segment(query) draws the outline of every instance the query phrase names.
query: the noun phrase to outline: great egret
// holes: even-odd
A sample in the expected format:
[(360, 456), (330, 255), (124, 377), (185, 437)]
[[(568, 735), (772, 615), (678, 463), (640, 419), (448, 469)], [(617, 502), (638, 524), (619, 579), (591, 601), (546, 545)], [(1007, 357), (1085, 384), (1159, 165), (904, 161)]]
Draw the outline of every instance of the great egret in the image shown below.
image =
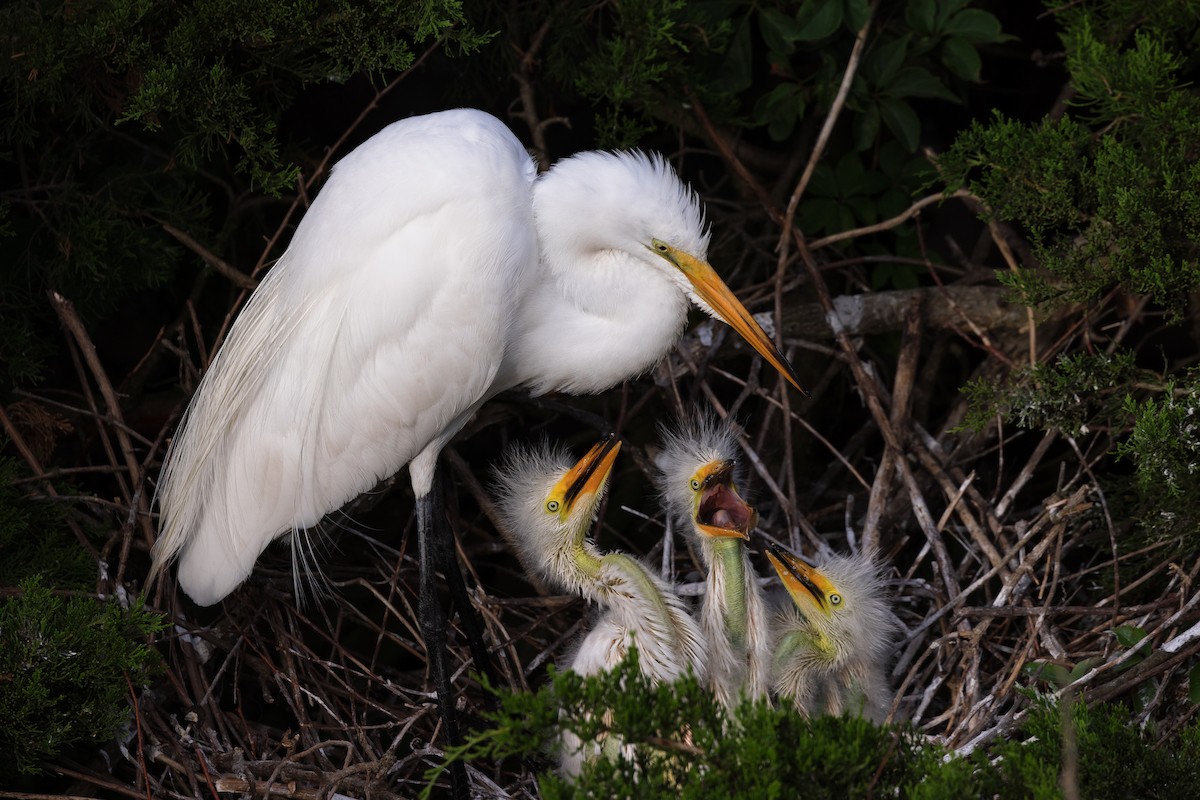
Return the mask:
[(460, 109), (406, 119), (385, 128), (342, 159), (298, 226), (290, 245), (239, 315), (196, 392), (167, 455), (158, 489), (161, 531), (153, 551), (153, 573), (178, 557), (180, 586), (197, 604), (216, 604), (243, 581), (269, 542), (290, 532), (298, 559), (311, 552), (303, 531), (408, 463), (416, 501), (421, 579), (420, 620), (449, 740), (457, 739), (445, 649), (445, 620), (436, 596), (435, 571), (445, 572), (465, 618), (473, 620), (440, 502), (436, 467), (440, 451), (485, 400), (509, 387), (584, 393), (602, 391), (653, 366), (681, 335), (690, 301), (730, 325), (799, 389), (798, 379), (784, 357), (706, 261), (708, 241), (699, 201), (661, 157), (632, 153), (585, 152), (561, 161), (541, 177), (518, 140), (498, 119), (480, 111)]
[(757, 520), (757, 513), (741, 497), (736, 487), (736, 442), (730, 426), (700, 414), (674, 430), (664, 430), (664, 447), (658, 458), (660, 492), (677, 527), (689, 532), (707, 569), (707, 588), (700, 615), (701, 627), (707, 641), (709, 685), (718, 700), (730, 707), (744, 695), (755, 699), (767, 695), (771, 660), (769, 622), (761, 588), (744, 543)]
[[(497, 505), (508, 540), (512, 543), (526, 569), (539, 575), (549, 584), (597, 603), (607, 611), (584, 638), (570, 663), (570, 669), (585, 675), (612, 668), (627, 655), (631, 642), (638, 648), (640, 672), (655, 682), (673, 681), (690, 670), (702, 679), (707, 665), (703, 635), (683, 601), (656, 574), (634, 557), (620, 552), (601, 553), (587, 535), (596, 509), (605, 489), (620, 443), (612, 435), (599, 442), (573, 466), (564, 452), (547, 448), (511, 451), (497, 471)], [(571, 732), (563, 732), (561, 772), (569, 776), (577, 775), (584, 762), (602, 752), (599, 745), (583, 746)], [(606, 752), (618, 746), (610, 739), (601, 745)]]
[(855, 713), (878, 723), (886, 717), (892, 699), (884, 669), (897, 628), (885, 597), (881, 565), (869, 555), (831, 556), (817, 568), (777, 545), (769, 544), (767, 554), (793, 603), (777, 617), (772, 679), (773, 689), (782, 698), (790, 698), (796, 710), (807, 715)]

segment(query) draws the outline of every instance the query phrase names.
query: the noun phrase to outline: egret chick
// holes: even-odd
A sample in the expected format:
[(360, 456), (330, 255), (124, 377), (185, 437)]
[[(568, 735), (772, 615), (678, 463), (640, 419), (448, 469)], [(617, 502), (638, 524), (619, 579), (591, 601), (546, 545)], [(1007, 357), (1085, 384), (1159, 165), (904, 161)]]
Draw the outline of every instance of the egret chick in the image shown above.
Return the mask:
[[(691, 671), (703, 677), (706, 665), (703, 635), (681, 599), (659, 577), (637, 559), (620, 552), (602, 553), (587, 535), (621, 444), (611, 435), (594, 446), (574, 467), (565, 453), (547, 448), (511, 452), (497, 471), (497, 482), (501, 489), (497, 504), (506, 536), (514, 546), (524, 566), (554, 586), (597, 603), (607, 612), (583, 639), (568, 668), (586, 676), (613, 667), (626, 657), (631, 643), (638, 646), (640, 672), (655, 682), (672, 681)], [(576, 776), (584, 762), (600, 753), (599, 745), (582, 746), (574, 734), (563, 732), (561, 772)], [(619, 746), (613, 739), (603, 743), (604, 752), (612, 752)]]
[(620, 552), (602, 553), (587, 535), (621, 443), (612, 435), (598, 443), (572, 467), (565, 453), (547, 448), (511, 452), (496, 473), (502, 490), (497, 502), (503, 528), (524, 566), (563, 591), (578, 595), (605, 608), (607, 613), (589, 634), (571, 664), (571, 668), (586, 675), (614, 666), (625, 657), (630, 640), (637, 644), (642, 672), (655, 681), (670, 681), (684, 674), (688, 668), (703, 675), (705, 660), (702, 635), (683, 602), (656, 574), (634, 557)]
[(742, 499), (735, 485), (740, 478), (736, 466), (737, 444), (730, 426), (703, 416), (672, 431), (664, 430), (664, 448), (658, 459), (660, 491), (674, 523), (691, 537), (707, 570), (706, 589), (699, 622), (708, 645), (708, 683), (716, 698), (727, 707), (735, 704), (743, 694), (753, 698), (765, 696), (769, 685), (770, 657), (769, 621), (761, 589), (744, 543), (757, 521), (757, 512)]
[(897, 629), (884, 594), (884, 581), (880, 564), (868, 555), (832, 556), (817, 569), (783, 548), (770, 543), (767, 554), (793, 603), (777, 616), (771, 688), (781, 697), (790, 698), (796, 710), (806, 715), (854, 713), (879, 723), (886, 717), (892, 696), (883, 670)]

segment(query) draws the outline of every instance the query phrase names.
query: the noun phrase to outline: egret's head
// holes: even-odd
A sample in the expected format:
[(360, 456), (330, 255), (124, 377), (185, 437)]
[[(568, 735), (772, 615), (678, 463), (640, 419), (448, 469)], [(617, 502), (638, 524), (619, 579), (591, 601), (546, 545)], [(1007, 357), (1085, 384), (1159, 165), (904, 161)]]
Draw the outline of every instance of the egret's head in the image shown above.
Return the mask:
[(736, 487), (740, 476), (736, 467), (737, 444), (729, 423), (719, 422), (706, 414), (694, 413), (676, 429), (663, 429), (664, 448), (656, 460), (660, 470), (659, 487), (669, 513), (680, 527), (698, 538), (702, 546), (701, 552), (708, 552), (705, 544), (714, 540), (732, 538), (747, 539), (757, 520), (756, 511), (743, 500)]
[(583, 458), (573, 464), (565, 451), (544, 445), (535, 449), (513, 449), (497, 469), (494, 492), (503, 530), (526, 569), (535, 572), (561, 588), (576, 590), (580, 582), (579, 571), (590, 569), (592, 560), (585, 548), (587, 535), (595, 512), (604, 493), (620, 444), (615, 435), (609, 435), (593, 446)]
[(663, 272), (695, 304), (711, 316), (727, 323), (803, 394), (793, 367), (707, 261), (709, 237), (699, 199), (680, 179), (662, 155), (636, 152), (585, 152), (559, 162), (537, 182), (534, 203), (543, 248), (555, 252), (620, 250)]
[(886, 599), (880, 565), (866, 555), (830, 557), (818, 569), (781, 547), (770, 543), (766, 554), (797, 609), (813, 632), (813, 639), (829, 658), (842, 662), (859, 661), (874, 663), (884, 658), (896, 631), (896, 624)]

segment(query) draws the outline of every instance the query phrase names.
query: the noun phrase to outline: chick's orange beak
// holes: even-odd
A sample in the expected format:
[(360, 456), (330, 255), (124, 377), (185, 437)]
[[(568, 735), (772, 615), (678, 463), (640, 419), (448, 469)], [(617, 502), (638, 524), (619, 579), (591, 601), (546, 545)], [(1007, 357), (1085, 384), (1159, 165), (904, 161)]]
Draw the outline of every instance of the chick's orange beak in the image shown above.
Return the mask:
[(828, 583), (816, 569), (795, 555), (783, 548), (773, 543), (768, 545), (767, 556), (794, 602), (801, 607), (804, 600), (816, 603), (822, 609), (826, 609), (826, 593), (820, 584)]
[(610, 474), (622, 444), (615, 434), (609, 434), (589, 450), (587, 454), (574, 465), (562, 479), (561, 484), (566, 486), (563, 497), (564, 505), (569, 509), (581, 497), (592, 496), (602, 490)]

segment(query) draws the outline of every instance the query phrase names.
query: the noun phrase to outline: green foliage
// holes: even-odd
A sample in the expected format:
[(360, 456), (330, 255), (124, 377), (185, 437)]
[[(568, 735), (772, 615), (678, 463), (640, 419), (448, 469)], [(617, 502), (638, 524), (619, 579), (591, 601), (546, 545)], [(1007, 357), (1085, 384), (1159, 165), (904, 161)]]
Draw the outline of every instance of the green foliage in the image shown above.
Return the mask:
[(15, 2), (0, 7), (0, 23), (11, 49), (0, 78), (0, 168), (13, 188), (0, 201), (0, 236), (11, 261), (0, 277), (0, 356), (12, 381), (36, 378), (48, 348), (37, 324), (49, 318), (44, 290), (54, 287), (68, 296), (87, 320), (109, 312), (131, 291), (158, 286), (183, 264), (196, 262), (161, 229), (163, 221), (194, 235), (219, 230), (224, 245), (237, 227), (226, 218), (249, 189), (277, 195), (294, 185), (298, 171), (281, 116), (302, 90), (317, 83), (343, 82), (361, 72), (379, 80), (411, 65), (417, 49), (439, 39), (458, 52), (475, 48), (485, 39), (466, 25), (456, 0), (412, 3), (309, 0), (247, 4), (224, 0), (172, 3), (143, 0), (102, 0), (83, 4)]
[[(584, 678), (569, 672), (552, 672), (549, 684), (532, 693), (501, 693), (499, 710), (489, 716), (494, 727), (476, 732), (451, 758), (491, 760), (516, 756), (528, 758), (553, 747), (560, 730), (570, 730), (586, 741), (607, 733), (636, 746), (632, 758), (619, 754), (589, 763), (574, 784), (548, 772), (540, 777), (541, 794), (549, 800), (584, 797), (699, 798), (783, 798), (801, 794), (816, 798), (873, 797), (928, 798), (999, 797), (1061, 798), (1062, 714), (1056, 706), (1039, 700), (1022, 729), (967, 758), (951, 757), (940, 747), (906, 726), (878, 726), (854, 717), (805, 719), (789, 708), (777, 709), (763, 703), (745, 703), (728, 716), (694, 678), (685, 678), (673, 685), (654, 686), (639, 673), (635, 654), (610, 672)], [(1200, 777), (1200, 723), (1194, 722), (1171, 747), (1157, 748), (1128, 722), (1128, 713), (1121, 706), (1076, 706), (1069, 713), (1080, 758), (1079, 787), (1083, 797), (1171, 796)], [(1128, 781), (1112, 781), (1123, 763), (1137, 764)]]
[(622, 108), (630, 104), (656, 103), (657, 89), (668, 83), (677, 83), (682, 79), (680, 57), (688, 52), (688, 45), (681, 37), (681, 17), (688, 4), (681, 0), (633, 0), (615, 5), (614, 34), (599, 40), (590, 58), (583, 64), (575, 81), (576, 88), (587, 96), (606, 99), (608, 106), (597, 115), (597, 137), (602, 146), (629, 147), (651, 129), (644, 120), (623, 113)]
[(0, 586), (12, 586), (31, 576), (37, 575), (54, 587), (85, 589), (95, 576), (95, 566), (88, 554), (68, 531), (60, 508), (43, 500), (34, 500), (23, 494), (14, 482), (20, 475), (15, 461), (0, 457)]
[(1185, 541), (1196, 542), (1196, 521), (1200, 519), (1200, 482), (1195, 478), (1200, 467), (1200, 420), (1196, 415), (1200, 407), (1200, 385), (1189, 375), (1184, 386), (1169, 383), (1161, 394), (1140, 401), (1131, 396), (1126, 398), (1125, 411), (1133, 420), (1132, 429), (1127, 439), (1117, 443), (1117, 454), (1134, 462), (1137, 491), (1149, 510), (1145, 518), (1145, 527), (1158, 538), (1183, 534)]
[[(1099, 704), (1090, 707), (1079, 702), (1069, 708), (1069, 718), (1078, 752), (1078, 796), (1100, 800), (1136, 797), (1179, 798), (1192, 797), (1200, 777), (1200, 724), (1195, 721), (1168, 744), (1160, 747), (1154, 737), (1132, 724), (1130, 711), (1118, 704)], [(1019, 747), (1041, 763), (1054, 764), (1061, 760), (1063, 713), (1059, 707), (1042, 702), (1033, 712), (1022, 728), (1023, 742)], [(1015, 747), (1005, 748), (1006, 757)]]
[[(1051, 688), (1061, 690), (1105, 663), (1107, 659), (1098, 655), (1081, 659), (1069, 668), (1065, 664), (1048, 661), (1037, 661), (1026, 664), (1023, 671), (1035, 681), (1041, 681)], [(1111, 632), (1121, 651), (1135, 651), (1120, 653), (1121, 663), (1114, 667), (1111, 674), (1116, 675), (1130, 670), (1151, 656), (1151, 649), (1147, 631), (1136, 625), (1124, 624), (1116, 627)], [(1140, 712), (1153, 701), (1161, 686), (1160, 678), (1154, 677), (1137, 684), (1129, 698), (1135, 711)]]
[(1151, 397), (1140, 403), (1133, 397), (1126, 397), (1125, 409), (1135, 421), (1129, 438), (1118, 445), (1118, 453), (1136, 460), (1138, 485), (1145, 491), (1161, 492), (1174, 501), (1185, 499), (1200, 508), (1200, 497), (1196, 497), (1197, 475), (1200, 471), (1200, 399), (1200, 386), (1193, 384), (1180, 395), (1171, 383), (1160, 397)]
[(996, 114), (990, 124), (975, 123), (939, 161), (950, 190), (966, 186), (986, 201), (997, 218), (1018, 222), (1030, 235), (1037, 264), (1027, 264), (1017, 273), (1000, 272), (1000, 279), (1017, 289), (1028, 304), (1061, 300), (1084, 301), (1118, 284), (1135, 293), (1151, 295), (1178, 315), (1188, 292), (1200, 285), (1200, 264), (1195, 247), (1200, 235), (1200, 98), (1191, 90), (1186, 58), (1172, 47), (1171, 36), (1194, 39), (1200, 29), (1200, 5), (1182, 3), (1168, 30), (1142, 25), (1130, 37), (1127, 32), (1099, 34), (1101, 27), (1086, 10), (1064, 16), (1066, 65), (1076, 92), (1068, 115), (1027, 125)]
[[(922, 127), (911, 100), (932, 99), (958, 103), (959, 96), (952, 87), (956, 79), (978, 82), (981, 62), (976, 47), (1005, 41), (998, 20), (988, 11), (968, 7), (968, 0), (913, 0), (907, 3), (881, 4), (861, 66), (852, 85), (848, 106), (855, 150), (863, 151), (881, 144), (881, 126), (910, 153), (918, 147)], [(787, 139), (808, 108), (828, 106), (840, 81), (850, 44), (868, 19), (870, 4), (864, 0), (821, 2), (810, 1), (756, 9), (754, 15), (765, 46), (765, 58), (778, 82), (755, 101), (753, 116), (757, 124), (766, 126), (773, 140)], [(754, 68), (747, 62), (741, 71), (748, 75)], [(811, 66), (815, 60), (821, 65), (814, 72)], [(830, 58), (830, 47), (838, 56)]]
[[(344, 80), (361, 71), (376, 76), (408, 68), (414, 59), (413, 44), (443, 36), (466, 50), (486, 40), (469, 29), (456, 28), (463, 20), (460, 4), (451, 0), (433, 3), (353, 2), (346, 0), (303, 0), (297, 3), (240, 3), (229, 0), (168, 4), (131, 0), (109, 0), (77, 6), (15, 4), (1, 17), (20, 42), (7, 82), (13, 94), (5, 109), (14, 120), (13, 139), (29, 147), (42, 139), (45, 115), (55, 107), (84, 131), (116, 121), (137, 121), (150, 130), (175, 129), (173, 157), (185, 166), (197, 166), (232, 142), (242, 151), (240, 165), (269, 193), (287, 188), (295, 178), (296, 166), (280, 162), (277, 112), (307, 83)], [(79, 79), (85, 70), (91, 73), (81, 84)]]
[(145, 609), (140, 600), (126, 610), (114, 601), (102, 603), (83, 597), (67, 598), (55, 595), (36, 578), (22, 582), (19, 594), (0, 601), (0, 719), (0, 772), (31, 774), (39, 771), (39, 764), (74, 746), (108, 740), (131, 721), (130, 686), (138, 687), (151, 675), (159, 661), (155, 652), (143, 642), (146, 637), (164, 627), (159, 615)]
[[(633, 0), (600, 12), (593, 3), (552, 4), (546, 73), (597, 105), (596, 126), (601, 147), (630, 147), (664, 122), (694, 129), (695, 117), (689, 106), (698, 101), (715, 124), (747, 140), (765, 139), (795, 151), (811, 147), (834, 99), (859, 30), (869, 21), (871, 5), (867, 0), (784, 0), (764, 4), (732, 0)], [(1007, 41), (995, 16), (965, 0), (896, 0), (879, 4), (838, 126), (798, 208), (797, 223), (810, 237), (839, 232), (894, 216), (909, 207), (914, 191), (930, 182), (928, 161), (915, 153), (923, 135), (919, 103), (958, 103), (966, 83), (980, 81), (980, 48)], [(861, 243), (862, 250), (923, 258), (910, 228), (881, 235), (885, 244)], [(911, 267), (882, 262), (871, 279), (874, 287), (912, 288), (919, 274)]]
[(964, 428), (983, 430), (997, 415), (1023, 428), (1057, 429), (1076, 437), (1091, 423), (1113, 426), (1115, 420), (1126, 420), (1125, 403), (1130, 382), (1139, 374), (1131, 354), (1119, 353), (1114, 355), (1081, 353), (1062, 356), (1054, 364), (1039, 364), (1012, 371), (1002, 383), (978, 378), (962, 388), (970, 398), (970, 411), (963, 424)]
[(1177, 547), (1185, 552), (1196, 546), (1200, 514), (1200, 430), (1200, 385), (1192, 373), (1164, 384), (1159, 376), (1136, 367), (1132, 353), (1117, 353), (1113, 355), (1080, 353), (1062, 356), (1052, 364), (1041, 364), (1012, 371), (1001, 383), (979, 378), (962, 388), (971, 401), (962, 427), (981, 431), (997, 416), (1018, 427), (1059, 431), (1074, 437), (1091, 430), (1111, 430), (1116, 455), (1133, 463), (1133, 480), (1106, 475), (1114, 519), (1135, 519), (1144, 535), (1127, 541), (1132, 550), (1149, 542), (1177, 538)]

